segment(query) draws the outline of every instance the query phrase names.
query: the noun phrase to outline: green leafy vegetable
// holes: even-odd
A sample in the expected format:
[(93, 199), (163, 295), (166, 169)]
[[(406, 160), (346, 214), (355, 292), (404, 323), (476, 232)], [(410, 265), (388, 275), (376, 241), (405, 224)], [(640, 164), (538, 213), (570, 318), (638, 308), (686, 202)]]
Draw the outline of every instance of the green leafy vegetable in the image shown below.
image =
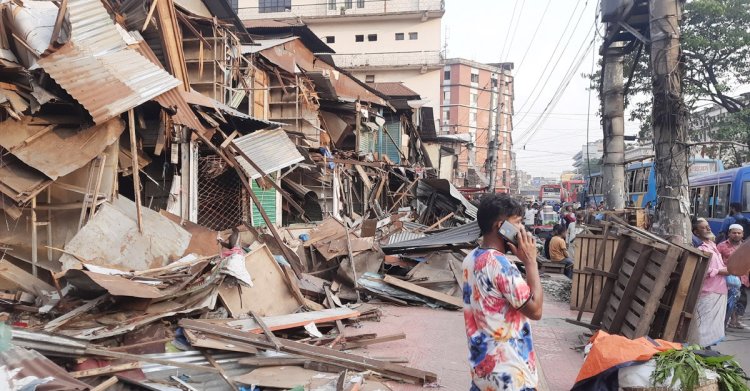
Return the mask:
[(719, 377), (718, 382), (721, 391), (750, 391), (746, 379), (746, 374), (737, 362), (730, 356), (703, 357), (695, 353), (702, 348), (696, 345), (686, 346), (681, 350), (671, 350), (660, 353), (655, 356), (656, 367), (651, 376), (652, 385), (656, 386), (665, 384), (668, 378), (672, 378), (670, 387), (674, 387), (679, 380), (682, 390), (692, 391), (700, 386), (701, 379), (705, 378), (705, 372), (709, 370), (717, 373)]

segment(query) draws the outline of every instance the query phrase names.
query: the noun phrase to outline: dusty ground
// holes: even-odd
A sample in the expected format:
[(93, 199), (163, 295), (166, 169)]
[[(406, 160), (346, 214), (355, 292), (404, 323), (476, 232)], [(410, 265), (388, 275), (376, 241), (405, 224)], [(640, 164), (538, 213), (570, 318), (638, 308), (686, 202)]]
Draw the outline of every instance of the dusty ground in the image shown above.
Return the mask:
[[(743, 330), (738, 330), (728, 329), (725, 341), (718, 345), (715, 350), (716, 350), (724, 354), (733, 355), (746, 372), (750, 373), (750, 328)], [(741, 322), (750, 327), (750, 310), (748, 310)]]
[[(406, 357), (409, 361), (408, 365), (437, 373), (439, 377), (439, 384), (442, 389), (452, 391), (468, 390), (470, 382), (467, 359), (468, 351), (465, 338), (463, 317), (461, 311), (449, 311), (424, 307), (400, 307), (383, 305), (381, 322), (362, 322), (362, 328), (356, 329), (347, 327), (347, 334), (376, 333), (383, 335), (404, 332), (407, 339), (374, 345), (356, 351), (374, 357)], [(561, 391), (570, 389), (583, 361), (582, 354), (573, 350), (574, 346), (581, 344), (578, 337), (585, 329), (565, 323), (565, 318), (574, 318), (576, 314), (568, 309), (569, 305), (556, 300), (551, 295), (547, 295), (545, 300), (543, 320), (533, 323), (532, 329), (536, 350), (541, 363), (544, 380), (539, 390)], [(423, 389), (417, 386), (400, 384), (391, 382), (389, 386), (395, 391), (409, 391)], [(553, 278), (566, 278), (561, 275)]]

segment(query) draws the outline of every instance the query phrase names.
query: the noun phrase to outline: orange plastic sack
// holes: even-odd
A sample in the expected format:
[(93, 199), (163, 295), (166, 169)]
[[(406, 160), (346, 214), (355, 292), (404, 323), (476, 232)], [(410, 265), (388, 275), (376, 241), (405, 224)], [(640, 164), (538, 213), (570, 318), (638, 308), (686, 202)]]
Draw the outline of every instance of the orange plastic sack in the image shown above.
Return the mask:
[(592, 347), (576, 379), (576, 383), (595, 376), (610, 368), (629, 362), (644, 362), (649, 360), (657, 353), (675, 349), (682, 349), (682, 344), (661, 340), (654, 340), (643, 337), (633, 340), (627, 338), (619, 335), (612, 335), (602, 331), (598, 331), (591, 337)]

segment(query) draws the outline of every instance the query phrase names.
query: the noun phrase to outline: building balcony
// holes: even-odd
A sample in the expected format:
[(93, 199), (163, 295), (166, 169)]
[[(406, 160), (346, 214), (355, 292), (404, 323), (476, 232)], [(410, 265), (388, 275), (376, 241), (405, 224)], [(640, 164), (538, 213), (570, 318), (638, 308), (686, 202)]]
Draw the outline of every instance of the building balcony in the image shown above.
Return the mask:
[(440, 51), (417, 51), (415, 52), (364, 53), (342, 54), (336, 54), (332, 55), (336, 65), (347, 70), (360, 71), (384, 69), (407, 69), (411, 68), (416, 69), (442, 69), (444, 57)]
[(352, 17), (362, 16), (403, 15), (416, 14), (423, 18), (442, 17), (445, 11), (444, 0), (324, 0), (311, 0), (309, 4), (303, 4), (307, 1), (291, 0), (291, 8), (280, 5), (260, 7), (261, 0), (240, 0), (239, 4), (238, 15), (242, 20), (261, 19), (300, 18), (310, 19)]

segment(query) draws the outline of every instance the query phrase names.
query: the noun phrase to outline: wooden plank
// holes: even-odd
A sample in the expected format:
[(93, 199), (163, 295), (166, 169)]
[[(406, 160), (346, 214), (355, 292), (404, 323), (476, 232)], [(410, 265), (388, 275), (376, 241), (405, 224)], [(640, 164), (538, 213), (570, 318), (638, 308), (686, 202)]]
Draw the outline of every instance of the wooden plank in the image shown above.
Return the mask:
[(238, 285), (231, 286), (226, 280), (219, 288), (219, 296), (233, 317), (238, 317), (252, 310), (263, 316), (284, 315), (296, 312), (298, 308), (304, 304), (299, 302), (288, 286), (284, 273), (265, 244), (246, 254), (245, 264), (247, 269), (251, 274), (254, 286), (250, 287)]
[(267, 339), (273, 344), (277, 352), (281, 349), (281, 345), (279, 341), (274, 334), (263, 321), (261, 317), (256, 313), (250, 309), (249, 313), (255, 320), (262, 330)]
[(43, 326), (44, 331), (50, 332), (55, 330), (63, 325), (75, 317), (85, 313), (98, 305), (108, 298), (110, 294), (106, 293), (86, 303), (47, 323)]
[(644, 306), (640, 321), (636, 328), (634, 338), (644, 336), (648, 334), (650, 327), (660, 303), (661, 298), (670, 279), (672, 273), (675, 269), (682, 250), (675, 246), (671, 246), (667, 252), (667, 256), (663, 258), (662, 266), (656, 280), (656, 284), (651, 291), (651, 296)]
[(16, 286), (29, 293), (39, 296), (44, 292), (52, 293), (57, 289), (15, 265), (6, 259), (4, 259), (0, 261), (0, 279), (7, 281), (11, 285)]
[(669, 341), (682, 342), (676, 340), (677, 327), (681, 319), (681, 315), (683, 312), (687, 298), (698, 262), (698, 257), (686, 253), (682, 255), (685, 258), (683, 270), (676, 288), (675, 297), (672, 303), (671, 309), (668, 315), (662, 338)]
[[(608, 280), (605, 284), (601, 294), (600, 299), (591, 321), (591, 324), (598, 326), (600, 325), (604, 316), (608, 303), (610, 297), (614, 288), (616, 281)], [(620, 240), (617, 252), (613, 258), (613, 260), (609, 273), (619, 274), (621, 266), (624, 260), (624, 256), (629, 247), (630, 241), (628, 236)], [(582, 312), (579, 312), (577, 321), (582, 316)], [(588, 288), (587, 292), (591, 290)]]
[(571, 295), (570, 300), (570, 310), (576, 310), (582, 307), (580, 301), (584, 298), (579, 291), (579, 287), (581, 278), (581, 274), (579, 271), (584, 269), (583, 260), (584, 259), (583, 252), (583, 243), (587, 240), (579, 236), (578, 235), (572, 245), (576, 248), (574, 260), (573, 258), (573, 279), (570, 290)]
[[(318, 311), (297, 313), (285, 315), (271, 316), (261, 318), (271, 331), (275, 331), (301, 327), (310, 323), (320, 324), (333, 322), (337, 320), (355, 318), (360, 316), (360, 312), (347, 308), (337, 308), (333, 309), (326, 309)], [(263, 330), (257, 322), (250, 319), (242, 319), (240, 320), (235, 320), (225, 323), (230, 327), (237, 328), (244, 331), (256, 334), (261, 334)]]
[[(336, 308), (336, 303), (334, 299), (333, 293), (332, 293), (329, 285), (325, 285), (324, 288), (329, 309), (333, 309)], [(337, 329), (340, 336), (343, 336), (345, 327), (340, 319), (335, 319)]]
[(192, 347), (199, 348), (243, 353), (254, 354), (258, 354), (258, 348), (248, 344), (236, 341), (228, 341), (219, 337), (214, 336), (188, 330), (184, 330), (185, 335)]
[(214, 373), (218, 372), (215, 368), (199, 365), (158, 358), (113, 351), (112, 350), (97, 348), (85, 348), (83, 353), (91, 355), (135, 361), (149, 362), (166, 366)]
[(310, 360), (309, 359), (297, 356), (287, 356), (273, 357), (257, 356), (259, 357), (243, 358), (237, 362), (242, 365), (246, 365), (255, 367), (276, 366), (288, 366), (303, 365)]
[[(437, 375), (433, 373), (424, 371), (348, 353), (338, 351), (318, 346), (312, 346), (302, 343), (280, 338), (283, 352), (309, 357), (312, 361), (328, 363), (359, 371), (367, 371), (371, 370), (381, 374), (385, 377), (415, 384), (425, 384), (437, 381)], [(264, 337), (226, 327), (190, 319), (180, 319), (179, 325), (186, 328), (226, 337), (253, 344), (258, 347), (268, 349), (273, 347)]]
[(341, 342), (340, 344), (343, 350), (347, 350), (352, 349), (359, 348), (375, 344), (394, 341), (405, 339), (406, 337), (405, 333), (398, 333), (396, 334), (381, 336), (374, 338), (366, 339), (358, 341), (350, 342)]
[(231, 379), (219, 364), (208, 351), (204, 350), (202, 352), (204, 356), (207, 360), (211, 366), (217, 369), (220, 375), (229, 386), (235, 391), (239, 391), (239, 387), (237, 385), (234, 380)]
[(86, 370), (70, 372), (69, 374), (73, 377), (77, 378), (81, 378), (97, 376), (124, 371), (141, 368), (143, 364), (140, 362), (133, 362), (124, 364), (114, 365), (97, 368)]
[[(640, 255), (636, 263), (628, 280), (621, 299), (618, 305), (618, 309), (607, 332), (615, 333), (619, 333), (623, 321), (633, 299), (642, 274), (650, 260), (652, 249), (647, 247)], [(626, 269), (624, 265), (622, 269)]]
[[(586, 267), (593, 267), (598, 264), (602, 263), (600, 248), (601, 240), (589, 240), (588, 253)], [(598, 298), (600, 292), (592, 291), (592, 294), (588, 295), (586, 300), (584, 304), (586, 309), (593, 308), (593, 301)], [(585, 275), (584, 279), (586, 286), (592, 284), (589, 280), (593, 281), (593, 276)]]
[(91, 391), (103, 391), (114, 385), (118, 382), (118, 378), (115, 376), (113, 376), (101, 383), (95, 387), (91, 388)]
[[(589, 295), (594, 296), (593, 285), (593, 280), (591, 280), (591, 283), (587, 283), (584, 292), (584, 300), (581, 302), (586, 302), (586, 299)], [(602, 305), (602, 311), (597, 319), (596, 311), (592, 320), (592, 324), (598, 325), (601, 320), (601, 316), (604, 312), (604, 308)], [(593, 266), (594, 269), (599, 269), (600, 265), (604, 263), (601, 256), (595, 258), (595, 262)], [(602, 236), (604, 241), (609, 235), (610, 225), (606, 223), (605, 229)], [(579, 310), (577, 317), (577, 320), (580, 321), (584, 310), (583, 305)], [(602, 302), (601, 297), (608, 297), (608, 293), (607, 295), (600, 295), (599, 301)]]
[(383, 281), (389, 284), (416, 294), (430, 298), (459, 308), (463, 308), (463, 300), (446, 294), (428, 289), (409, 282), (400, 280), (391, 276), (386, 275)]
[[(607, 278), (605, 279), (617, 279), (618, 276), (615, 274), (600, 270), (595, 269), (588, 267), (584, 270), (584, 272), (595, 276)], [(598, 280), (601, 281), (601, 279)]]

